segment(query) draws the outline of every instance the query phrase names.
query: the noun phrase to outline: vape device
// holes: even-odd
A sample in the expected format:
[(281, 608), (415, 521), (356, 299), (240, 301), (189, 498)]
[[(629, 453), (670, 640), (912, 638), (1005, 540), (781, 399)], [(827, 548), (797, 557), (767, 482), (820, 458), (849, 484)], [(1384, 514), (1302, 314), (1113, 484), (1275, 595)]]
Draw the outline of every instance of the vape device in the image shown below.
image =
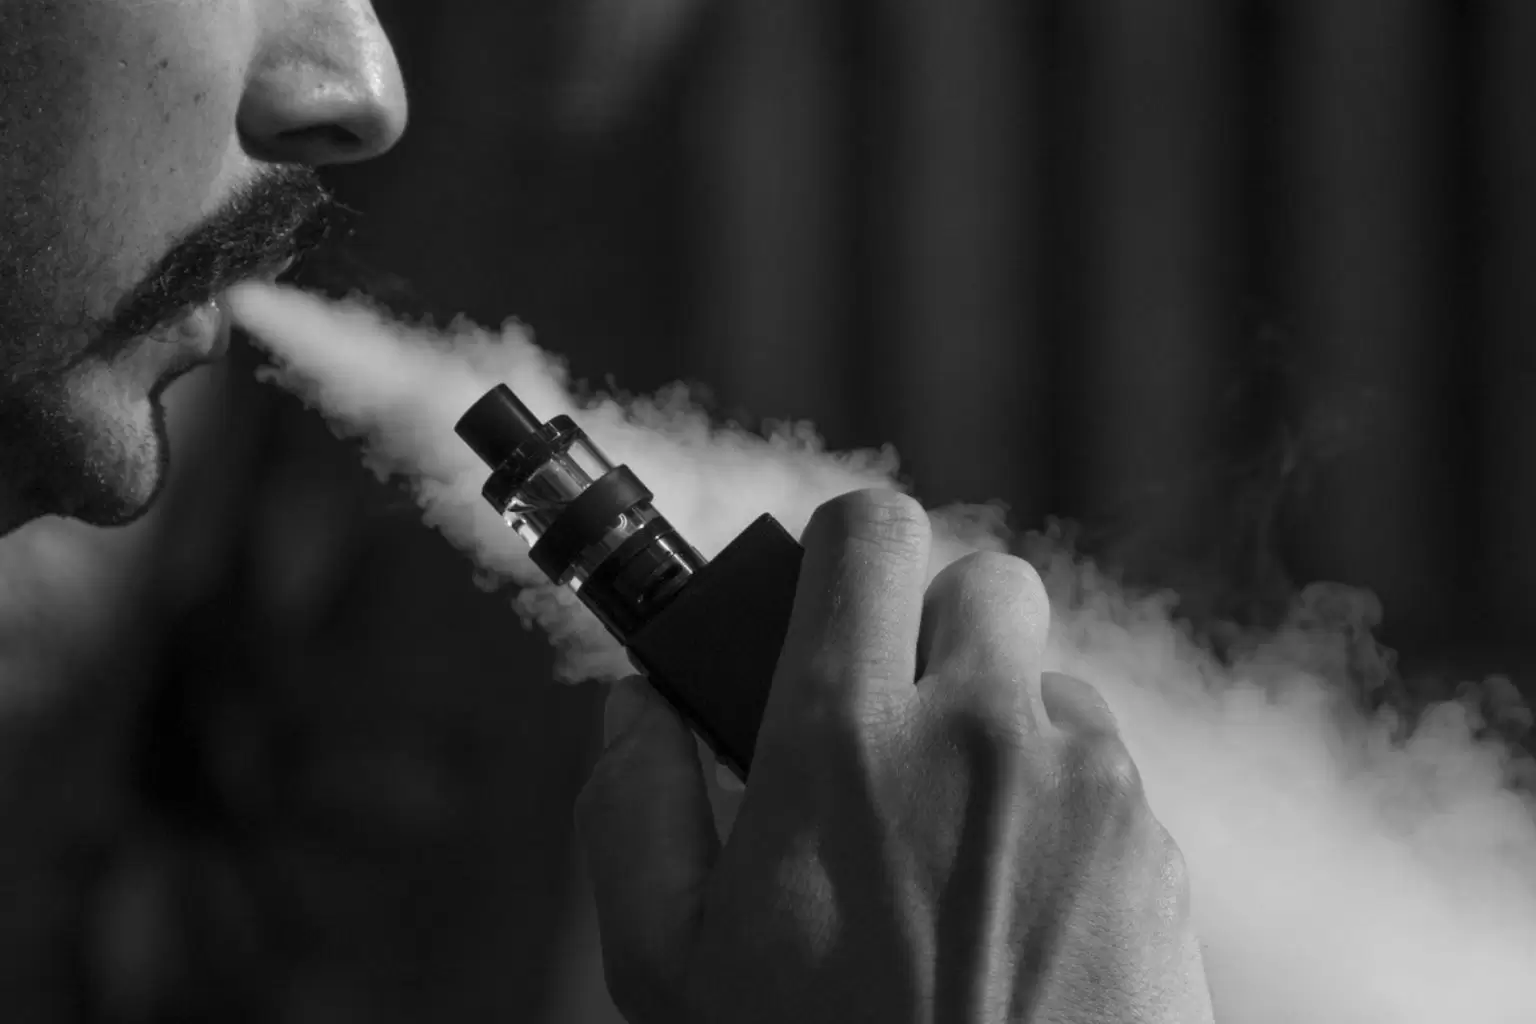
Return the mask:
[(740, 780), (747, 777), (766, 700), (787, 630), (803, 549), (771, 515), (760, 516), (712, 560), (706, 561), (652, 505), (653, 494), (626, 465), (613, 466), (569, 416), (559, 416), (542, 424), (504, 383), (488, 392), (461, 417), (455, 431), (493, 471), (481, 492), (499, 515), (531, 545), (530, 559), (556, 584), (570, 587), (629, 653), (632, 662)]

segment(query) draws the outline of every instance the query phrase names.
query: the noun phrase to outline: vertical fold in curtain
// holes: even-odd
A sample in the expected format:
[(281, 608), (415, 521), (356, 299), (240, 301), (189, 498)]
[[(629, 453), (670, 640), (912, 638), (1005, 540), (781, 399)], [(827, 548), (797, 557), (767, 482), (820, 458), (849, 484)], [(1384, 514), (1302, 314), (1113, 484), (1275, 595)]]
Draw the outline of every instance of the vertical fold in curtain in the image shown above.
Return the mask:
[(1441, 443), (1449, 428), (1441, 359), (1455, 339), (1446, 316), (1446, 142), (1444, 115), (1450, 91), (1446, 37), (1451, 26), (1444, 7), (1421, 0), (1390, 4), (1294, 0), (1281, 18), (1289, 22), (1288, 73), (1282, 112), (1286, 188), (1295, 200), (1289, 232), (1289, 307), (1294, 310), (1305, 450), (1314, 472), (1298, 537), (1303, 567), (1371, 585), (1397, 621), (1430, 625), (1432, 579), (1444, 579), (1452, 554), (1437, 518), (1451, 448)]
[(689, 101), (685, 144), (696, 183), (689, 212), (695, 254), (691, 335), (698, 375), (713, 383), (727, 409), (741, 407), (758, 414), (812, 418), (836, 436), (856, 417), (849, 401), (856, 388), (842, 373), (850, 292), (845, 243), (847, 125), (835, 34), (835, 6), (822, 0), (729, 0), (716, 9), (718, 38)]
[[(1481, 506), (1483, 517), (1466, 516), (1458, 528), (1482, 533), (1482, 562), (1488, 577), (1479, 588), (1490, 595), (1496, 619), (1511, 636), (1528, 638), (1536, 607), (1536, 5), (1524, 0), (1488, 0), (1478, 42), (1484, 76), (1478, 101), (1481, 174), (1475, 184), (1485, 198), (1481, 218), (1487, 244), (1481, 277), (1481, 324), (1468, 325), (1465, 335), (1457, 339), (1462, 358), (1472, 358), (1475, 346), (1486, 345), (1482, 379), (1476, 382), (1482, 394), (1483, 493), (1457, 495), (1462, 511)], [(1476, 326), (1485, 326), (1484, 338), (1477, 335)]]
[(925, 498), (935, 502), (1010, 499), (1025, 522), (1045, 511), (1045, 498), (1033, 485), (1039, 480), (1052, 429), (1043, 401), (1048, 385), (1038, 313), (1038, 275), (1031, 259), (1040, 139), (1036, 102), (1029, 90), (1027, 21), (1017, 0), (880, 0), (892, 96), (887, 97), (886, 136), (873, 169), (884, 185), (874, 191), (869, 219), (874, 235), (871, 294), (878, 331), (869, 348), (880, 367), (880, 413)]
[(1229, 237), (1235, 181), (1233, 105), (1235, 12), (1225, 0), (1194, 0), (1171, 7), (1124, 0), (1094, 0), (1074, 6), (1085, 56), (1085, 93), (1079, 98), (1084, 145), (1080, 252), (1084, 292), (1078, 411), (1086, 506), (1135, 523), (1140, 532), (1180, 547), (1190, 541), (1203, 493), (1198, 465), (1216, 376), (1215, 356), (1234, 341), (1227, 306), (1235, 282)]

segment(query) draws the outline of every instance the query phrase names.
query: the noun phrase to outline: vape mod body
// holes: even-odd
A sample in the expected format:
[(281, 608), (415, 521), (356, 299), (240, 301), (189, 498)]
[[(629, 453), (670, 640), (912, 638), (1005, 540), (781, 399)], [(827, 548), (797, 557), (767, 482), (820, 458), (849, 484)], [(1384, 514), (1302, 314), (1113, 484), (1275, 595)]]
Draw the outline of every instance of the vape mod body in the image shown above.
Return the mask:
[(757, 733), (786, 631), (798, 579), (802, 548), (771, 515), (760, 516), (712, 561), (706, 561), (651, 504), (653, 495), (627, 466), (613, 466), (570, 418), (562, 415), (542, 424), (504, 384), (483, 395), (460, 419), (455, 431), (493, 471), (481, 493), (499, 514), (531, 545), (530, 558), (554, 583), (570, 587), (627, 650), (634, 664), (724, 762), (744, 781), (751, 764)]

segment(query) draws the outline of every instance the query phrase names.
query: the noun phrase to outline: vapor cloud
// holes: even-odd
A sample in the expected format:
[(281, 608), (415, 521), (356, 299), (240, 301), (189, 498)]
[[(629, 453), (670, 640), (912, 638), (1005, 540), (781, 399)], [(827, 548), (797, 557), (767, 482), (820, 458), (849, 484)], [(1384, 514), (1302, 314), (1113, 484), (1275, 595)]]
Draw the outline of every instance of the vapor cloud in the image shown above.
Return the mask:
[[(1029, 550), (1054, 594), (1052, 663), (1094, 682), (1111, 702), (1154, 805), (1187, 856), (1219, 1019), (1230, 1024), (1530, 1024), (1536, 1009), (1536, 805), (1509, 784), (1518, 753), (1483, 735), (1476, 705), (1469, 701), (1438, 705), (1409, 729), (1390, 711), (1367, 717), (1351, 702), (1350, 671), (1378, 611), (1369, 595), (1323, 585), (1307, 589), (1284, 628), (1250, 638), (1219, 660), (1172, 618), (1166, 597), (1126, 594), (1061, 546), (1037, 535)], [(237, 318), (275, 358), (268, 377), (321, 411), (341, 435), (362, 439), (370, 468), (411, 485), (428, 522), (468, 555), (486, 586), (510, 586), (518, 612), (553, 638), (563, 678), (611, 678), (631, 671), (621, 652), (571, 594), (549, 585), (528, 559), (525, 545), (478, 496), (486, 470), (451, 430), (459, 415), (493, 384), (507, 382), (539, 417), (572, 414), (615, 462), (628, 462), (655, 492), (657, 506), (706, 556), (715, 553), (761, 512), (770, 512), (797, 533), (820, 502), (852, 488), (891, 484), (897, 463), (891, 451), (828, 453), (807, 426), (788, 426), (765, 438), (713, 424), (679, 387), (651, 397), (578, 399), (563, 366), (514, 322), (492, 332), (461, 321), (444, 330), (402, 323), (361, 301), (332, 303), (292, 289), (247, 284), (230, 294)], [(1009, 543), (996, 510), (978, 506), (940, 514), (934, 569), (973, 548), (1003, 549)]]

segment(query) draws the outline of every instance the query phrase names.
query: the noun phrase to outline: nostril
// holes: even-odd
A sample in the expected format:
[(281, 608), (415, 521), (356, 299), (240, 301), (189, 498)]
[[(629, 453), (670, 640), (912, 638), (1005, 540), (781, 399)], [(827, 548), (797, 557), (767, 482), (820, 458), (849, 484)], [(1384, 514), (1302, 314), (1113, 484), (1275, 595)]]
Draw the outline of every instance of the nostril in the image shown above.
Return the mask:
[(263, 133), (242, 133), (242, 139), (248, 152), (257, 158), (276, 162), (301, 163), (316, 165), (353, 162), (368, 158), (378, 147), (374, 141), (375, 133), (367, 118), (318, 120), (306, 124)]
[(283, 144), (308, 149), (322, 148), (343, 151), (351, 151), (363, 145), (365, 141), (360, 134), (340, 124), (330, 123), (283, 131), (278, 134), (278, 138)]

